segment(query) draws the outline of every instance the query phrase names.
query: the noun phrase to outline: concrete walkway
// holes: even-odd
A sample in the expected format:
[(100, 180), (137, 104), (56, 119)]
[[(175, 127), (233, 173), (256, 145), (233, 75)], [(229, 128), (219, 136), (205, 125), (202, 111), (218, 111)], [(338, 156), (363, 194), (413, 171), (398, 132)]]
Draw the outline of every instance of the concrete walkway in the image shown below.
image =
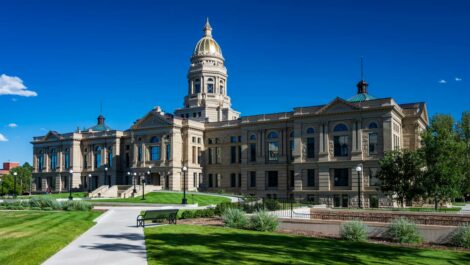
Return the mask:
[(117, 265), (136, 265), (147, 264), (147, 259), (143, 228), (136, 228), (136, 216), (143, 210), (151, 209), (176, 208), (169, 206), (164, 206), (160, 207), (94, 207), (97, 209), (109, 209), (97, 219), (97, 224), (83, 234), (63, 249), (50, 258), (43, 264), (48, 265), (104, 265), (108, 264)]
[(461, 214), (463, 214), (470, 215), (470, 204), (465, 204), (467, 205), (463, 206), (459, 212)]

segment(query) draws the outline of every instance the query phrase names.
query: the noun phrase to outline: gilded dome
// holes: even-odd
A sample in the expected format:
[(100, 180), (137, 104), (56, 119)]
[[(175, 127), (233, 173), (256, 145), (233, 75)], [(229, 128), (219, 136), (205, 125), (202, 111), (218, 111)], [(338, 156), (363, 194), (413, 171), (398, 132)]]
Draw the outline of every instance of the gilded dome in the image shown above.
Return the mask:
[(219, 45), (212, 37), (212, 29), (210, 25), (208, 19), (203, 30), (204, 31), (204, 35), (198, 42), (195, 47), (193, 54), (193, 56), (214, 56), (221, 57), (223, 58), (221, 49)]

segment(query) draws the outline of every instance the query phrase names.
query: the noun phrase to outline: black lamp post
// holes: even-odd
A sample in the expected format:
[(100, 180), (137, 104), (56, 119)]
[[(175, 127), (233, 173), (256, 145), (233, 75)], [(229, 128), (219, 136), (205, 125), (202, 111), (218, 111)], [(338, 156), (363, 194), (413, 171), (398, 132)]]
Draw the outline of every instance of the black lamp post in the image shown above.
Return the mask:
[(137, 174), (135, 171), (133, 174), (133, 182), (134, 186), (133, 193), (133, 198), (137, 192), (136, 188)]
[(71, 200), (73, 200), (72, 193), (72, 189), (71, 191), (72, 185), (72, 181), (73, 171), (71, 168), (69, 171), (70, 175), (69, 176), (69, 184), (68, 182), (69, 186), (68, 184), (69, 188), (69, 195), (68, 199)]
[(142, 193), (142, 197), (141, 200), (145, 200), (145, 194), (144, 190), (145, 186), (145, 174), (141, 176)]
[(17, 172), (13, 172), (14, 178), (14, 197), (15, 199), (17, 195), (16, 186), (17, 178), (16, 178), (18, 173)]
[(1, 187), (1, 191), (0, 196), (3, 196), (4, 192), (4, 183), (2, 178), (0, 178)]
[[(108, 167), (105, 167), (104, 171), (105, 169), (105, 177), (104, 181), (106, 184), (108, 177), (108, 173), (107, 175), (108, 169)], [(108, 185), (110, 186), (111, 185), (110, 181), (108, 181)]]
[(362, 164), (358, 164), (356, 168), (357, 173), (358, 189), (358, 208), (362, 208), (361, 195), (361, 177), (360, 177), (363, 167), (362, 169)]
[(90, 174), (88, 174), (88, 182), (87, 183), (88, 193), (91, 193), (91, 181), (92, 175)]
[(129, 183), (131, 172), (128, 171), (127, 174), (126, 185), (130, 184)]
[(182, 204), (185, 205), (187, 204), (186, 193), (186, 175), (187, 167), (185, 166), (184, 165), (182, 169), (183, 173), (183, 195)]

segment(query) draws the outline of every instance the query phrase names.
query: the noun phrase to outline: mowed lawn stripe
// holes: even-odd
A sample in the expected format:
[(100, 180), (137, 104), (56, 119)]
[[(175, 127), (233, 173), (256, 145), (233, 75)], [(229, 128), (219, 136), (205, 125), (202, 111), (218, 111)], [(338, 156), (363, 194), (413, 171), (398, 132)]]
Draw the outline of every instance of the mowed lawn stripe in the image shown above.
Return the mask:
[[(135, 198), (115, 199), (110, 199), (96, 200), (96, 202), (111, 202), (134, 203), (144, 203), (167, 204), (181, 204), (183, 196), (183, 193), (171, 192), (151, 192), (145, 195), (145, 200), (142, 200), (141, 194), (137, 194)], [(207, 195), (201, 194), (188, 194), (186, 195), (188, 203), (192, 204), (197, 203), (201, 206), (209, 205), (214, 204), (218, 204), (224, 202), (230, 202), (231, 200), (227, 197)]]
[(93, 220), (101, 214), (98, 212), (50, 212), (19, 211), (15, 212), (0, 212), (0, 234), (6, 231), (10, 231), (0, 237), (0, 264), (4, 265), (23, 264), (40, 264), (65, 246), (93, 225)]

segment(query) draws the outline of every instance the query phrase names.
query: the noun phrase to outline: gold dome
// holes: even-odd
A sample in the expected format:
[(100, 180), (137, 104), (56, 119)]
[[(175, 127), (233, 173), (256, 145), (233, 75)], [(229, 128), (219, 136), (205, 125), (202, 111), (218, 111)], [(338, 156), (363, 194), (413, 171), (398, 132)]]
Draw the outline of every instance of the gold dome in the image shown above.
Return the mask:
[(212, 29), (210, 25), (208, 19), (203, 30), (204, 31), (204, 35), (198, 42), (195, 47), (193, 54), (193, 56), (214, 56), (221, 57), (223, 58), (221, 49), (217, 42), (212, 38)]

